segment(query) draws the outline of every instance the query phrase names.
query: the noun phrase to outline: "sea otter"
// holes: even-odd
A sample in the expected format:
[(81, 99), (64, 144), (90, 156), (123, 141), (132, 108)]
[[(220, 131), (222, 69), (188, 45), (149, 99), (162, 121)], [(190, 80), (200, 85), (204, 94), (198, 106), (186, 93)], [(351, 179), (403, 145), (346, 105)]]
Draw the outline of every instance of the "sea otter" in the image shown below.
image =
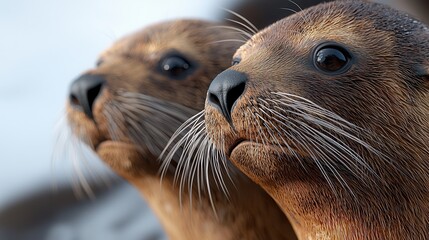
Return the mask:
[(232, 162), (273, 197), (289, 218), (300, 239), (429, 239), (429, 84), (429, 31), (427, 26), (405, 14), (384, 5), (359, 1), (337, 1), (315, 6), (274, 23), (254, 36), (236, 52), (233, 58), (233, 66), (218, 75), (208, 89), (204, 121), (192, 122), (193, 126), (203, 124), (205, 131), (196, 133), (182, 142), (188, 148), (199, 148), (201, 143), (195, 139), (208, 138), (208, 148), (215, 148)]
[[(229, 66), (231, 56), (241, 43), (237, 34), (220, 27), (216, 24), (198, 20), (176, 20), (153, 25), (120, 40), (101, 55), (97, 67), (84, 73), (71, 84), (67, 112), (69, 125), (75, 136), (90, 146), (104, 162), (120, 175), (137, 187), (159, 218), (169, 237), (175, 239), (294, 239), (294, 234), (287, 219), (271, 197), (249, 179), (236, 170), (229, 177), (224, 170), (205, 175), (204, 179), (196, 177), (194, 187), (189, 188), (176, 179), (177, 162), (162, 163), (157, 158), (178, 126), (194, 113), (203, 109), (206, 91), (212, 78)], [(162, 165), (166, 167), (162, 181), (159, 170)], [(231, 178), (226, 184), (216, 186), (221, 180)], [(206, 190), (198, 190), (195, 186), (206, 186)], [(228, 198), (223, 194), (230, 190)], [(231, 191), (235, 187), (241, 191)], [(225, 165), (227, 169), (233, 166)]]

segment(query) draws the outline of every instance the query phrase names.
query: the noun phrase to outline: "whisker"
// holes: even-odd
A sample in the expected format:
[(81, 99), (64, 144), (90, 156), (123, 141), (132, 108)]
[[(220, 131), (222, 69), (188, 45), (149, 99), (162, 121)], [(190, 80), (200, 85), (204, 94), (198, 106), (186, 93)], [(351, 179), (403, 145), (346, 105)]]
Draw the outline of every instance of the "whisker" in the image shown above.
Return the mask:
[(298, 12), (298, 11), (295, 10), (290, 8), (280, 8), (280, 9), (289, 11), (293, 13), (294, 14)]
[[(320, 157), (318, 159), (322, 160), (324, 165), (326, 165), (334, 176), (343, 187), (343, 188), (347, 190), (354, 196), (355, 195), (344, 179), (341, 176), (333, 164), (335, 164), (329, 159), (334, 158), (341, 162), (345, 159), (340, 158), (335, 154), (343, 155), (331, 147), (330, 150), (336, 153), (331, 156), (329, 151), (326, 153), (322, 148), (329, 148), (329, 146), (324, 140), (319, 138), (315, 135), (313, 131), (318, 131), (301, 122), (301, 124), (305, 129), (304, 133), (308, 133), (306, 135), (307, 140), (312, 143), (313, 148), (315, 149)], [(354, 173), (355, 172), (346, 165), (350, 172)], [(365, 180), (363, 177), (361, 180)], [(360, 175), (355, 175), (358, 177)]]
[[(161, 154), (160, 153), (159, 159), (162, 159), (162, 163), (160, 171), (161, 175), (161, 180), (165, 175), (176, 152), (178, 152), (185, 143), (187, 138), (183, 138), (192, 134), (196, 131), (192, 128), (201, 121), (201, 119), (204, 115), (204, 111), (202, 111), (190, 118), (181, 125), (172, 135), (169, 141)], [(184, 137), (180, 137), (184, 135)]]
[[(296, 107), (280, 101), (280, 104), (283, 104), (288, 107), (292, 107), (299, 111), (302, 109), (306, 110), (306, 112), (301, 112), (301, 116), (306, 118), (314, 123), (318, 125), (322, 125), (327, 128), (336, 132), (358, 143), (363, 146), (371, 152), (379, 156), (383, 159), (387, 159), (385, 155), (373, 147), (356, 136), (357, 135), (365, 136), (368, 138), (374, 138), (379, 141), (378, 137), (373, 136), (373, 134), (366, 130), (351, 123), (337, 115), (331, 112), (308, 100), (298, 96), (290, 94), (292, 96), (294, 96), (305, 101), (315, 108), (321, 111), (314, 110), (310, 108), (304, 108), (299, 105)], [(321, 118), (316, 117), (313, 113), (314, 113), (325, 118), (325, 121)], [(297, 102), (296, 100), (290, 99), (289, 100)], [(326, 120), (332, 121), (330, 123), (326, 121)], [(311, 112), (311, 115), (307, 114)], [(332, 124), (338, 125), (336, 126)]]
[(247, 32), (244, 30), (236, 27), (230, 26), (214, 26), (210, 28), (226, 29), (231, 30), (232, 30), (237, 33), (238, 33), (243, 36), (241, 37), (246, 37), (248, 38), (243, 38), (244, 41), (245, 39), (245, 41), (251, 38), (252, 36), (252, 34)]
[(166, 170), (166, 166), (172, 161), (175, 154), (181, 149), (181, 153), (177, 160), (177, 165), (175, 169), (174, 182), (178, 182), (179, 188), (179, 198), (182, 198), (182, 193), (185, 189), (185, 184), (188, 188), (190, 203), (192, 203), (192, 193), (194, 190), (194, 184), (196, 184), (198, 197), (201, 201), (203, 191), (207, 196), (215, 215), (217, 215), (217, 211), (213, 197), (214, 197), (212, 190), (213, 185), (224, 193), (227, 198), (229, 197), (227, 186), (225, 182), (224, 174), (222, 168), (226, 171), (229, 179), (231, 178), (227, 170), (226, 157), (216, 149), (208, 137), (206, 132), (204, 119), (205, 111), (203, 110), (186, 121), (175, 131), (160, 157), (163, 162), (162, 175), (164, 175)]
[[(292, 0), (287, 0), (298, 8), (301, 13), (303, 10), (299, 5), (299, 4)], [(309, 23), (310, 21), (308, 20), (310, 20), (306, 14), (304, 14), (300, 17), (304, 20), (304, 23)], [(299, 11), (295, 12), (298, 13), (298, 12)]]
[(125, 130), (125, 126), (121, 127), (119, 123), (124, 123), (125, 121), (124, 115), (120, 112), (121, 107), (116, 104), (112, 102), (113, 103), (106, 104), (105, 109), (104, 107), (103, 113), (106, 118), (108, 122), (108, 131), (110, 136), (113, 141), (118, 141), (123, 137), (121, 133), (122, 133), (121, 128)]
[(66, 111), (62, 111), (64, 112), (58, 120), (54, 128), (54, 148), (51, 157), (51, 173), (53, 181), (52, 184), (52, 188), (55, 192), (58, 188), (58, 184), (57, 175), (54, 175), (55, 170), (57, 161), (59, 161), (62, 157), (66, 148), (68, 140), (70, 137), (71, 133), (68, 127), (68, 120), (66, 116)]
[[(295, 152), (288, 142), (294, 143), (296, 148), (300, 145), (317, 166), (335, 195), (338, 196), (335, 186), (329, 176), (331, 174), (345, 190), (349, 193), (356, 199), (356, 195), (350, 187), (338, 169), (339, 166), (343, 166), (346, 170), (362, 181), (369, 180), (376, 183), (383, 180), (373, 169), (355, 150), (348, 146), (344, 139), (348, 139), (358, 144), (378, 156), (385, 156), (359, 137), (369, 134), (363, 129), (353, 124), (307, 99), (291, 94), (285, 93), (273, 92), (273, 94), (280, 97), (279, 99), (273, 98), (268, 99), (258, 98), (259, 102), (258, 106), (252, 106), (259, 111), (255, 114), (259, 119), (256, 123), (258, 132), (261, 137), (263, 132), (267, 132), (271, 140), (282, 147), (283, 154), (286, 148), (292, 156), (299, 160), (301, 159)], [(265, 130), (261, 133), (261, 126), (258, 122), (262, 122)], [(368, 178), (369, 174), (376, 177), (377, 181), (373, 178)], [(284, 138), (292, 140), (287, 142)], [(261, 138), (266, 140), (266, 135)]]
[(191, 168), (190, 172), (191, 174), (189, 179), (188, 177), (188, 185), (189, 191), (192, 191), (193, 187), (194, 179), (196, 179), (197, 183), (197, 188), (199, 199), (201, 199), (202, 181), (201, 176), (201, 172), (200, 167), (206, 156), (203, 155), (207, 147), (206, 137), (204, 136), (202, 140), (201, 141), (200, 146), (197, 151), (193, 160), (194, 161)]
[[(372, 174), (376, 175), (376, 174), (372, 169), (356, 152), (351, 149), (335, 136), (326, 131), (322, 129), (326, 134), (324, 134), (321, 132), (300, 121), (295, 118), (291, 117), (292, 118), (287, 118), (278, 113), (273, 112), (273, 114), (279, 117), (284, 121), (294, 121), (299, 123), (303, 126), (310, 130), (315, 134), (318, 136), (320, 136), (325, 140), (334, 144), (342, 150), (348, 156), (356, 160), (361, 165), (371, 172)], [(288, 110), (283, 110), (286, 112), (294, 115), (301, 116), (300, 114), (294, 111)], [(344, 155), (337, 151), (336, 154), (340, 154), (344, 159), (344, 160), (348, 160), (348, 158)], [(333, 147), (331, 149), (332, 151), (337, 150), (335, 149), (337, 148)], [(356, 167), (359, 171), (361, 169), (356, 166)], [(330, 130), (338, 130), (334, 128), (333, 128)]]
[[(176, 169), (175, 179), (179, 175), (181, 176), (180, 181), (179, 187), (180, 193), (183, 192), (184, 187), (186, 182), (188, 183), (189, 199), (192, 204), (192, 197), (194, 178), (194, 174), (196, 170), (196, 162), (201, 161), (197, 158), (198, 154), (195, 154), (195, 150), (201, 150), (201, 148), (197, 148), (201, 143), (205, 137), (201, 133), (205, 130), (203, 129), (199, 132), (195, 133), (196, 138), (188, 143), (193, 143), (186, 146), (186, 150), (183, 151), (185, 155), (185, 159), (181, 157), (180, 162), (185, 162), (184, 167)], [(197, 180), (197, 185), (200, 186), (199, 178)], [(198, 196), (202, 195), (201, 194), (198, 188)], [(193, 160), (191, 159), (193, 156)]]
[[(228, 181), (233, 187), (236, 187), (233, 178), (230, 173), (235, 173), (229, 164), (231, 162), (229, 162), (225, 153), (226, 150), (219, 150), (211, 140), (208, 135), (206, 135), (208, 143), (209, 143), (209, 147), (207, 151), (207, 155), (211, 157), (207, 159), (212, 163), (209, 164), (214, 165), (214, 171), (215, 171), (219, 172), (219, 176), (218, 180), (220, 185), (220, 187), (226, 197), (229, 198), (229, 191), (227, 186), (226, 185), (226, 181), (224, 180), (225, 174)], [(219, 136), (223, 136), (222, 131), (221, 129), (218, 133)], [(223, 137), (222, 139), (221, 137), (222, 141), (219, 146), (224, 146)]]
[[(230, 22), (235, 23), (241, 26), (250, 31), (250, 33), (249, 33), (245, 31), (248, 34), (245, 35), (249, 35), (249, 40), (254, 33), (255, 35), (255, 33), (254, 29), (253, 29), (247, 25), (243, 23), (236, 20), (230, 19), (227, 18), (226, 20)], [(238, 28), (238, 29), (235, 30), (239, 30), (243, 31), (245, 30), (242, 30)]]
[[(76, 174), (78, 181), (79, 184), (90, 199), (95, 199), (95, 195), (92, 189), (83, 172), (81, 167), (80, 162), (82, 159), (82, 144), (83, 144), (77, 137), (73, 137), (72, 139), (73, 145), (75, 148), (73, 152), (72, 153), (72, 162), (75, 175)], [(80, 194), (82, 195), (81, 191)]]
[[(208, 158), (211, 166), (212, 166), (213, 176), (215, 176), (215, 182), (217, 186), (223, 193), (228, 199), (229, 197), (229, 192), (225, 181), (222, 173), (222, 169), (220, 164), (222, 163), (227, 174), (229, 179), (232, 183), (233, 182), (228, 170), (225, 160), (226, 156), (224, 154), (225, 158), (222, 158), (222, 154), (219, 154), (217, 150), (215, 155)], [(210, 151), (208, 150), (206, 155), (210, 154)], [(206, 135), (206, 137), (208, 143), (208, 138)], [(212, 143), (211, 146), (213, 145)]]
[(215, 44), (225, 42), (235, 42), (246, 43), (246, 41), (245, 40), (235, 39), (223, 39), (225, 40), (221, 40), (209, 42), (209, 44)]
[[(115, 104), (113, 104), (119, 113), (123, 118), (123, 123), (126, 124), (122, 132), (127, 132), (130, 138), (138, 145), (142, 144), (146, 146), (153, 154), (157, 156), (162, 153), (171, 136), (180, 125), (196, 112), (195, 110), (176, 103), (166, 101), (140, 93), (130, 92), (121, 89), (116, 92)], [(114, 121), (110, 121), (110, 125), (114, 125)]]
[(223, 9), (226, 11), (234, 15), (244, 21), (249, 25), (249, 29), (250, 28), (254, 31), (250, 31), (254, 34), (255, 34), (259, 31), (257, 27), (254, 25), (247, 19), (241, 15), (233, 11), (228, 9)]
[[(189, 169), (193, 169), (194, 163), (191, 158), (195, 158), (195, 151), (199, 151), (198, 150), (204, 138), (204, 132), (205, 128), (203, 123), (199, 123), (195, 129), (199, 131), (197, 131), (192, 133), (192, 138), (186, 140), (186, 143), (183, 149), (183, 154), (180, 158), (178, 163), (184, 163), (182, 168), (179, 167), (183, 165), (179, 164), (177, 170), (175, 171), (179, 171), (179, 172), (181, 176), (180, 184), (183, 185), (187, 178), (188, 180), (189, 178)], [(187, 139), (190, 136), (186, 136)]]
[(288, 0), (289, 2), (293, 4), (297, 7), (298, 7), (298, 8), (301, 12), (303, 9), (299, 6), (300, 5), (295, 2), (296, 1), (291, 0)]

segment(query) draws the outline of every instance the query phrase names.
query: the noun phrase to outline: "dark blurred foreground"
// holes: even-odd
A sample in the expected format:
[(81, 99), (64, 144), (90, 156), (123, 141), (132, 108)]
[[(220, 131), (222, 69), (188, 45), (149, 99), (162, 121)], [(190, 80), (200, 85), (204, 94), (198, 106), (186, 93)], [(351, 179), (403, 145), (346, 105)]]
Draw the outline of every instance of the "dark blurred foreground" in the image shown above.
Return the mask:
[(134, 240), (146, 239), (150, 240), (167, 239), (159, 224), (154, 218), (150, 210), (137, 191), (123, 181), (116, 179), (110, 187), (103, 185), (92, 184), (96, 199), (83, 198), (79, 200), (69, 186), (65, 186), (55, 191), (48, 188), (22, 198), (0, 211), (0, 239), (39, 240), (90, 240), (94, 239), (113, 240), (121, 239)]

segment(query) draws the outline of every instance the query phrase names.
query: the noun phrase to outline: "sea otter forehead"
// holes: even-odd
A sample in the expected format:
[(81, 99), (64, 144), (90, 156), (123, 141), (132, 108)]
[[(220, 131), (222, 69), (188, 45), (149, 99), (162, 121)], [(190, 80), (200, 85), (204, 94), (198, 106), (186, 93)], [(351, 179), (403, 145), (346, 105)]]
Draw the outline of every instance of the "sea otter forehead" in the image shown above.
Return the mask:
[(214, 26), (214, 24), (206, 21), (182, 19), (164, 22), (151, 25), (139, 31), (124, 37), (116, 42), (108, 49), (101, 54), (101, 58), (105, 58), (113, 56), (120, 56), (140, 58), (142, 60), (149, 60), (158, 58), (159, 56), (168, 52), (185, 52), (189, 55), (199, 56), (205, 54), (206, 48), (211, 41), (210, 37), (214, 34), (209, 29)]
[(252, 37), (247, 43), (240, 48), (236, 55), (238, 57), (243, 57), (249, 52), (255, 52), (255, 47), (261, 51), (266, 51), (290, 54), (291, 51), (296, 54), (301, 55), (306, 55), (320, 43), (330, 41), (339, 43), (348, 46), (351, 50), (355, 50), (364, 55), (375, 52), (375, 50), (382, 55), (391, 52), (391, 48), (396, 46), (397, 37), (394, 26), (402, 26), (402, 31), (413, 28), (410, 26), (405, 27), (398, 23), (403, 23), (403, 18), (411, 18), (389, 7), (380, 4), (357, 1), (338, 1), (317, 5), (283, 19), (273, 24)]

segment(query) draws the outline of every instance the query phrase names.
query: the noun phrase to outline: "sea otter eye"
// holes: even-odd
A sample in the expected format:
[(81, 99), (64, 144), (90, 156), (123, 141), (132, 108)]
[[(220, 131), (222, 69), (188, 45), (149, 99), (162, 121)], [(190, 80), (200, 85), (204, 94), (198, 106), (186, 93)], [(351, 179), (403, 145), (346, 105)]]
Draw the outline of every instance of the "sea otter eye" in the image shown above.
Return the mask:
[(335, 74), (343, 73), (347, 70), (350, 65), (351, 55), (346, 49), (338, 45), (334, 44), (330, 44), (328, 45), (324, 45), (317, 48), (314, 55), (314, 65), (320, 70), (326, 73)]
[(241, 60), (241, 58), (233, 58), (231, 65), (233, 66), (239, 64)]
[(191, 69), (191, 65), (188, 60), (187, 61), (184, 57), (177, 55), (172, 55), (174, 56), (169, 56), (164, 58), (160, 63), (160, 70), (166, 75), (175, 79), (181, 79), (185, 77), (190, 69)]

